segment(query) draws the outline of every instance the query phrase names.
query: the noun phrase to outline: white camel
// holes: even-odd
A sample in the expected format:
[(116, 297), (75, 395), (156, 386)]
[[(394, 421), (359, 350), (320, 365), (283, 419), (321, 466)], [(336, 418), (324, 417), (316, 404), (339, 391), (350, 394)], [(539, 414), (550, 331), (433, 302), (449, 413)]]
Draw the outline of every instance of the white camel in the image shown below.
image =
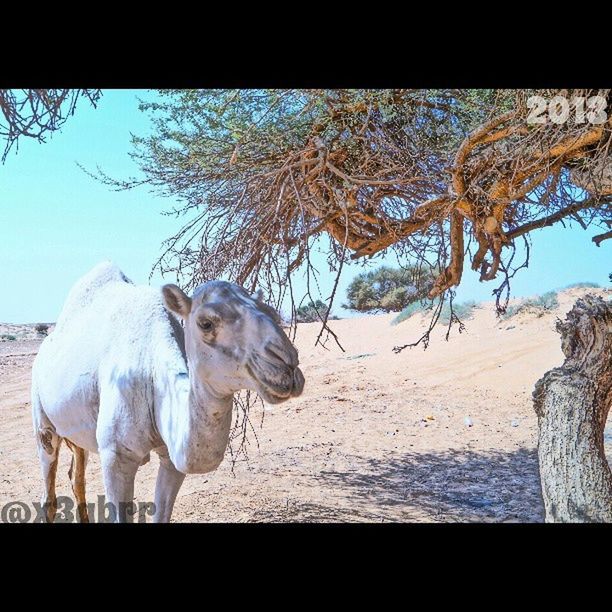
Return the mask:
[[(244, 388), (256, 391), (269, 403), (279, 403), (302, 393), (305, 378), (298, 367), (298, 353), (280, 326), (277, 312), (238, 286), (221, 280), (200, 284), (191, 298), (175, 285), (165, 285), (161, 291), (133, 285), (117, 267), (111, 263), (100, 264), (74, 284), (53, 332), (44, 340), (34, 363), (32, 375), (32, 405), (34, 426), (45, 489), (42, 501), (48, 521), (53, 521), (56, 511), (55, 478), (60, 444), (63, 438), (74, 453), (70, 473), (81, 521), (87, 521), (84, 475), (88, 452), (100, 453), (107, 502), (115, 509), (117, 521), (132, 521), (135, 476), (138, 468), (149, 460), (151, 449), (159, 453), (160, 461), (155, 493), (154, 522), (169, 522), (176, 497), (186, 474), (211, 472), (220, 465), (227, 447), (232, 417), (233, 394)], [(183, 319), (183, 327), (171, 312)]]

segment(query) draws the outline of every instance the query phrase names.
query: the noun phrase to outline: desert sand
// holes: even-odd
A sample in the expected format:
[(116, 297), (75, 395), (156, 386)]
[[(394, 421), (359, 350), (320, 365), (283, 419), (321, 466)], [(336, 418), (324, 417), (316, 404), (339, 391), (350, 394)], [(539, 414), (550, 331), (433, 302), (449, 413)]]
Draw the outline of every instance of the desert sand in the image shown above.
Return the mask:
[[(299, 324), (296, 341), (307, 385), (302, 396), (276, 406), (254, 405), (245, 441), (238, 428), (222, 466), (212, 474), (188, 476), (178, 497), (172, 521), (181, 522), (538, 522), (544, 521), (537, 461), (537, 421), (530, 396), (535, 382), (549, 369), (563, 363), (559, 337), (554, 328), (556, 317), (563, 318), (577, 298), (588, 292), (610, 296), (609, 290), (574, 289), (559, 293), (559, 308), (540, 317), (533, 313), (521, 314), (504, 321), (496, 318), (492, 304), (481, 304), (461, 335), (455, 327), (448, 342), (444, 341), (445, 327), (436, 328), (426, 352), (420, 346), (395, 355), (391, 348), (418, 339), (428, 322), (420, 313), (395, 327), (390, 324), (395, 315), (366, 316), (329, 322), (346, 351), (342, 352), (330, 337), (325, 348), (315, 345), (319, 324)], [(17, 341), (0, 342), (0, 506), (15, 499), (29, 503), (40, 498), (42, 487), (31, 422), (29, 391), (31, 365), (41, 340), (26, 330)], [(139, 470), (136, 483), (136, 499), (152, 501), (158, 460), (154, 453), (150, 462)], [(92, 455), (88, 468), (88, 501), (104, 493), (97, 455)], [(57, 482), (58, 495), (71, 495), (67, 473), (71, 453), (63, 446)], [(606, 446), (612, 451), (609, 427)]]

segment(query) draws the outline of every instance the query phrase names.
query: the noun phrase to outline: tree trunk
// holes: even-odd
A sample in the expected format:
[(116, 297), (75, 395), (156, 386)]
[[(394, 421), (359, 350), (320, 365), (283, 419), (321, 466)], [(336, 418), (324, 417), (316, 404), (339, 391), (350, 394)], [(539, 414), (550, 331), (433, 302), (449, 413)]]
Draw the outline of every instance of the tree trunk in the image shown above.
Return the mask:
[(557, 321), (557, 330), (562, 336), (562, 349), (566, 358), (563, 365), (548, 372), (536, 383), (533, 395), (535, 410), (538, 416), (539, 434), (538, 451), (541, 481), (547, 522), (612, 522), (612, 472), (605, 456), (603, 434), (612, 399), (612, 303), (592, 295), (577, 301), (564, 322)]

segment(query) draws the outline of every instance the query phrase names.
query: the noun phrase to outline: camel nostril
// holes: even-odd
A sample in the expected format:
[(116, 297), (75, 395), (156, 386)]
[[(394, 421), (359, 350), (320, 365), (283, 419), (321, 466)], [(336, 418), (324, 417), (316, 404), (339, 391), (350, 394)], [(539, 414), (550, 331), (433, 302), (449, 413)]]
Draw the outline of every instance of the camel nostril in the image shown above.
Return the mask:
[(296, 349), (292, 346), (286, 348), (270, 342), (264, 348), (267, 355), (273, 357), (274, 360), (294, 368), (298, 365), (298, 357)]

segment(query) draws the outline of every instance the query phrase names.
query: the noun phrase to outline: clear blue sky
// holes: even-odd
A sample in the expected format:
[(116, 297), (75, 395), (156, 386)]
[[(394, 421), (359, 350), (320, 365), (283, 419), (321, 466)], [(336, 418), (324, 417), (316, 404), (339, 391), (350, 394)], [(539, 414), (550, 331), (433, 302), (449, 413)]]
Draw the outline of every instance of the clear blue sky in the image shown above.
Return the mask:
[[(147, 283), (151, 267), (160, 254), (161, 242), (179, 228), (181, 221), (160, 214), (172, 207), (173, 201), (151, 194), (147, 187), (125, 192), (115, 192), (89, 177), (77, 166), (77, 162), (92, 170), (98, 165), (112, 176), (120, 178), (138, 174), (137, 168), (128, 155), (131, 133), (142, 135), (150, 130), (148, 117), (138, 111), (137, 97), (148, 98), (155, 95), (146, 91), (110, 90), (104, 93), (96, 110), (83, 101), (61, 131), (50, 137), (44, 145), (21, 139), (17, 155), (13, 150), (0, 171), (0, 322), (55, 322), (70, 286), (100, 260), (114, 260), (135, 283)], [(597, 249), (589, 239), (598, 231), (555, 227), (534, 232), (531, 266), (518, 274), (513, 283), (513, 296), (531, 295), (579, 281), (588, 280), (608, 285), (608, 273), (612, 271), (612, 240)], [(478, 283), (478, 275), (467, 266), (457, 299), (489, 300), (495, 283)], [(334, 308), (339, 316), (350, 316), (340, 306), (351, 278), (363, 268), (357, 265), (345, 268)], [(327, 298), (332, 289), (333, 275), (327, 273), (324, 257), (315, 256), (320, 272), (321, 297)], [(155, 286), (175, 279), (163, 279), (157, 274), (149, 281)], [(395, 258), (390, 256), (373, 262), (395, 265)], [(297, 293), (304, 290), (304, 283), (296, 278)]]

